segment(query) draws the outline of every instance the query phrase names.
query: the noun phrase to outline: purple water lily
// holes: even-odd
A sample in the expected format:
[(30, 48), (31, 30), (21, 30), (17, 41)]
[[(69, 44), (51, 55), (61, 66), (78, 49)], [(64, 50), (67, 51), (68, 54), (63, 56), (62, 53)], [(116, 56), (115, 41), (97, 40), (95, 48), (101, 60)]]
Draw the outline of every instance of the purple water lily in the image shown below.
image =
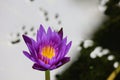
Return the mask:
[(50, 27), (48, 28), (47, 33), (45, 30), (43, 26), (41, 24), (40, 27), (37, 32), (37, 34), (36, 41), (29, 37), (25, 35), (23, 35), (23, 38), (29, 50), (29, 52), (25, 51), (22, 52), (25, 54), (26, 58), (27, 57), (34, 62), (33, 69), (45, 71), (48, 70), (52, 70), (57, 68), (61, 66), (69, 61), (70, 61), (70, 57), (65, 57), (69, 50), (71, 46), (72, 41), (70, 41), (67, 45), (67, 37), (63, 38), (63, 31), (61, 27), (60, 31), (56, 32), (57, 31), (52, 31)]

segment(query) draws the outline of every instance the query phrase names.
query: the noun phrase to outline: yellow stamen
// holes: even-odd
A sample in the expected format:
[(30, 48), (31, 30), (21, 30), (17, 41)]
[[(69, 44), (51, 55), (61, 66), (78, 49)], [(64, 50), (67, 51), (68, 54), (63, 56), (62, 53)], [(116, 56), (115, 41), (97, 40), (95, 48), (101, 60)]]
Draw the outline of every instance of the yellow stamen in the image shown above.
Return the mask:
[(50, 59), (55, 56), (55, 49), (53, 47), (49, 46), (46, 46), (42, 48), (42, 55), (45, 57)]

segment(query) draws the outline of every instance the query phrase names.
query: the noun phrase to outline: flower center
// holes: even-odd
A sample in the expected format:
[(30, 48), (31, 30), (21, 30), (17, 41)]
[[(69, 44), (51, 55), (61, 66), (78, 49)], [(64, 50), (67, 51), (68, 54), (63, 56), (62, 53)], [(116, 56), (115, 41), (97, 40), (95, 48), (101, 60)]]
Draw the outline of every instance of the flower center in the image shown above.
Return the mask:
[(45, 58), (46, 57), (50, 59), (55, 56), (55, 49), (53, 47), (49, 46), (46, 46), (42, 48), (42, 54)]

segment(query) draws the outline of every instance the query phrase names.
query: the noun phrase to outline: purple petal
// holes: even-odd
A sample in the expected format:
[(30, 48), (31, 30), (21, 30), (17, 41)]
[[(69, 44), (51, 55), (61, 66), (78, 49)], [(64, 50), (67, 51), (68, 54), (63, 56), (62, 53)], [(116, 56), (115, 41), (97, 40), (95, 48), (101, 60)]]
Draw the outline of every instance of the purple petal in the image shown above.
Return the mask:
[(60, 61), (64, 64), (70, 61), (70, 57), (65, 57)]
[(52, 34), (50, 40), (53, 44), (54, 45), (59, 44), (61, 41), (60, 37), (57, 32), (53, 31), (55, 32), (52, 32)]
[(27, 51), (23, 51), (24, 55), (28, 58), (34, 62), (35, 62), (35, 60)]
[(63, 38), (63, 28), (61, 28), (58, 33), (61, 39)]
[(66, 36), (63, 40), (63, 43), (66, 44), (67, 42), (67, 38)]
[(50, 60), (49, 64), (52, 65), (56, 62), (56, 58), (54, 57)]
[(70, 57), (65, 57), (57, 64), (56, 65), (57, 68), (70, 61)]
[(42, 45), (47, 45), (49, 42), (48, 38), (45, 33), (44, 35), (43, 33), (40, 43), (42, 43)]
[(65, 53), (64, 54), (66, 47), (67, 38), (66, 36), (58, 47), (59, 49), (58, 53), (56, 54), (57, 60), (59, 60), (63, 58)]
[(35, 41), (31, 38), (27, 37), (29, 36), (23, 35), (23, 38), (31, 54), (31, 55), (35, 57), (36, 56), (38, 55), (36, 53), (35, 55), (35, 51), (37, 50), (37, 45)]
[(37, 32), (37, 41), (40, 41), (44, 33), (45, 35), (46, 33), (44, 28), (41, 24), (40, 27)]
[(71, 41), (67, 44), (63, 57), (67, 54), (72, 44), (72, 41)]
[(50, 65), (49, 64), (45, 64), (45, 62), (43, 62), (43, 61), (39, 59), (40, 60), (38, 60), (35, 62), (46, 69), (49, 69)]
[(31, 38), (27, 37), (29, 36), (23, 35), (22, 35), (24, 40), (26, 44), (31, 44), (32, 46)]
[(36, 63), (32, 66), (32, 68), (38, 70), (45, 71), (48, 70), (44, 68)]
[[(69, 60), (70, 62), (70, 58), (69, 57), (65, 57), (65, 56), (68, 52), (71, 46), (72, 42), (69, 42), (67, 45), (67, 37), (63, 38), (63, 29), (61, 28), (58, 32), (54, 31), (52, 31), (50, 27), (48, 28), (47, 33), (45, 30), (43, 26), (41, 24), (40, 27), (37, 32), (37, 35), (36, 40), (38, 41), (34, 41), (31, 37), (30, 39), (28, 36), (23, 35), (23, 38), (29, 50), (29, 53), (25, 51), (23, 51), (24, 55), (30, 59), (30, 60), (34, 61), (35, 64), (33, 65), (33, 69), (40, 70), (42, 71), (55, 69), (68, 62)], [(43, 46), (44, 47), (46, 46), (52, 46), (55, 50), (55, 56), (51, 59), (47, 59), (49, 58), (45, 57), (41, 54)]]
[(52, 65), (49, 69), (50, 70), (56, 69), (56, 65)]
[(63, 44), (62, 49), (59, 50), (62, 50), (58, 52), (58, 55), (56, 60), (57, 62), (62, 59), (65, 51), (66, 46), (64, 45)]
[(28, 44), (34, 46), (36, 49), (36, 45), (37, 45), (35, 41), (31, 38), (25, 35), (22, 35), (24, 40), (27, 46)]
[(50, 27), (49, 27), (47, 31), (47, 35), (49, 39), (52, 35), (52, 31)]
[(70, 57), (64, 57), (63, 59), (56, 64), (51, 66), (50, 69), (52, 70), (57, 68), (61, 66), (70, 61)]

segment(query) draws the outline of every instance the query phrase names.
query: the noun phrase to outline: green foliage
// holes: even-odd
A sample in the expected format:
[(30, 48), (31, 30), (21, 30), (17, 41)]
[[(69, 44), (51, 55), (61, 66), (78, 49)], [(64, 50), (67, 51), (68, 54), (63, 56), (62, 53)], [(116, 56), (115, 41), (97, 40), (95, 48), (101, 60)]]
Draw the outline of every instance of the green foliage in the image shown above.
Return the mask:
[(112, 18), (114, 18), (120, 16), (120, 4), (118, 4), (120, 1), (120, 0), (108, 0), (110, 1), (106, 3), (107, 8), (105, 12), (106, 15)]
[(120, 17), (116, 18), (118, 19), (109, 20), (104, 23), (95, 33), (93, 36), (93, 41), (94, 41), (100, 45), (101, 46), (105, 48), (109, 48), (110, 50), (119, 51), (120, 49), (120, 35), (119, 37), (120, 31)]
[[(57, 75), (56, 76), (58, 80), (106, 80), (108, 77), (115, 69), (113, 66), (113, 65), (117, 60), (120, 63), (120, 31), (120, 0), (109, 0), (106, 4), (107, 8), (104, 13), (109, 18), (101, 25), (100, 26), (97, 31), (94, 32), (92, 39), (95, 42), (94, 45), (88, 48), (84, 48), (83, 43), (84, 45), (84, 41), (81, 45), (82, 49), (79, 53), (78, 57), (77, 57), (78, 59), (74, 62), (60, 75), (59, 74)], [(101, 46), (102, 48), (106, 48), (110, 50), (109, 54), (107, 54), (101, 57), (91, 58), (90, 56), (91, 52), (98, 46)], [(109, 55), (113, 55), (115, 58), (113, 60), (109, 61), (108, 58)], [(116, 80), (120, 80), (120, 72), (115, 79)]]
[(120, 35), (119, 37), (120, 31), (120, 5), (118, 5), (118, 2), (120, 2), (120, 0), (111, 0), (105, 5), (107, 5), (107, 9), (106, 9), (105, 13), (108, 17), (108, 18), (98, 29), (93, 35), (93, 38), (92, 39), (101, 46), (105, 48), (109, 48), (110, 50), (119, 51), (120, 49)]
[[(81, 54), (79, 55), (78, 60), (73, 63), (72, 64), (67, 70), (62, 73), (62, 75), (57, 75), (58, 80), (106, 80), (110, 74), (115, 68), (113, 66), (114, 62), (118, 61), (119, 63), (120, 55), (118, 54), (114, 54), (114, 52), (111, 52), (101, 57), (97, 57), (94, 59), (90, 57), (91, 52), (98, 46), (95, 43), (92, 47), (86, 48), (84, 48), (83, 45), (84, 43), (81, 44), (82, 50), (80, 52)], [(108, 56), (110, 55), (114, 55), (115, 57), (115, 59), (110, 61), (108, 60)]]

